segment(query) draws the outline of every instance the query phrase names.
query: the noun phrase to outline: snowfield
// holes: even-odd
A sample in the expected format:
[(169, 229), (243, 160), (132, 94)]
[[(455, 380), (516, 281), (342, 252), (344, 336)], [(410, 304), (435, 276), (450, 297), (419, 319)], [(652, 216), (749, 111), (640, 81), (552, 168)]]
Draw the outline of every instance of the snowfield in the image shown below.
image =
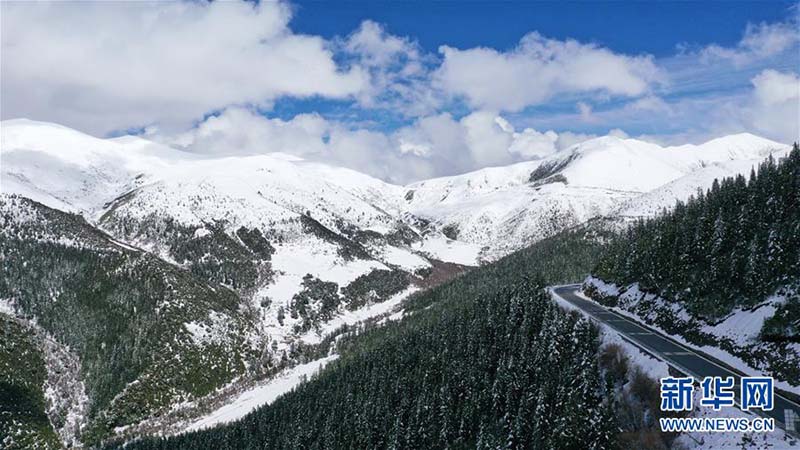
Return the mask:
[[(0, 145), (0, 193), (22, 195), (51, 207), (83, 215), (88, 221), (112, 235), (121, 246), (146, 250), (173, 264), (185, 265), (174, 253), (175, 239), (167, 227), (186, 229), (195, 240), (211, 239), (220, 228), (236, 242), (239, 228), (259, 230), (275, 250), (269, 261), (270, 275), (259, 278), (250, 299), (255, 309), (261, 308), (262, 330), (284, 351), (297, 336), (292, 330), (298, 320), (287, 317), (280, 325), (277, 311), (286, 310), (308, 273), (321, 281), (334, 282), (341, 288), (374, 270), (401, 270), (411, 275), (431, 268), (434, 260), (473, 266), (490, 261), (596, 217), (632, 218), (653, 215), (711, 184), (714, 178), (746, 173), (769, 153), (780, 157), (788, 151), (788, 146), (747, 134), (728, 136), (699, 145), (664, 147), (638, 140), (606, 137), (586, 141), (547, 158), (396, 186), (357, 172), (278, 153), (235, 157), (197, 155), (155, 143), (134, 135), (102, 140), (59, 125), (19, 119), (3, 121)], [(370, 257), (351, 259), (341, 256), (341, 239), (357, 243)], [(309, 218), (326, 230), (311, 232), (303, 221)], [(305, 334), (304, 339), (319, 340), (319, 333)], [(341, 307), (338, 314), (353, 315)]]
[(633, 139), (606, 137), (589, 140), (542, 160), (525, 162), (503, 167), (488, 168), (465, 174), (422, 181), (406, 186), (406, 208), (410, 213), (444, 226), (450, 226), (459, 239), (485, 248), (483, 258), (493, 260), (556, 233), (562, 229), (599, 216), (651, 216), (696, 193), (698, 188), (709, 188), (715, 178), (749, 173), (750, 169), (772, 153), (778, 158), (788, 152), (789, 146), (748, 134), (739, 134), (716, 139), (703, 144), (666, 147)]
[[(0, 195), (17, 194), (56, 209), (81, 215), (93, 226), (109, 234), (121, 250), (150, 252), (168, 263), (206, 275), (233, 261), (239, 254), (254, 255), (261, 240), (259, 261), (234, 261), (257, 274), (250, 280), (215, 280), (208, 285), (236, 290), (238, 282), (251, 284), (237, 292), (258, 324), (257, 335), (247, 337), (248, 342), (267, 342), (274, 361), (298, 344), (316, 344), (337, 328), (378, 317), (390, 320), (402, 317), (402, 300), (424, 286), (425, 274), (435, 270), (439, 261), (473, 266), (492, 261), (593, 218), (605, 217), (623, 220), (654, 215), (713, 183), (714, 178), (747, 173), (767, 155), (783, 156), (789, 146), (747, 134), (728, 136), (699, 145), (664, 147), (640, 140), (605, 137), (582, 142), (547, 158), (397, 186), (354, 171), (278, 153), (232, 157), (193, 154), (133, 136), (102, 139), (54, 124), (18, 119), (0, 122)], [(343, 303), (311, 329), (298, 327), (304, 319), (287, 313), (308, 275), (321, 282), (336, 283), (336, 292), (376, 271), (404, 276), (410, 283), (379, 301), (367, 301), (352, 311)], [(335, 355), (287, 370), (271, 380), (238, 396), (235, 400), (190, 425), (190, 431), (234, 420), (288, 391), (334, 359)], [(774, 298), (760, 309), (739, 313), (707, 330), (746, 341), (756, 332), (748, 324), (773, 310)], [(204, 323), (197, 321), (183, 323), (188, 338), (197, 344), (216, 339), (211, 326), (220, 320), (212, 316)], [(16, 220), (37, 220), (37, 216), (11, 198), (5, 203)], [(0, 298), (0, 312), (13, 311), (12, 301)], [(363, 288), (374, 295), (375, 285)], [(199, 261), (209, 266), (189, 267)]]
[[(681, 434), (676, 441), (682, 448), (694, 450), (736, 449), (767, 450), (771, 449), (794, 448), (796, 440), (781, 429), (777, 428), (771, 433), (744, 433), (736, 434), (714, 433), (709, 432), (703, 433), (698, 432)], [(601, 340), (604, 345), (616, 344), (622, 347), (632, 366), (637, 367), (654, 380), (670, 376), (668, 366), (664, 361), (654, 358), (624, 338), (615, 330), (602, 322), (594, 321), (601, 328)], [(702, 390), (695, 389), (693, 403), (696, 409), (690, 413), (692, 417), (754, 418), (754, 414), (749, 414), (737, 408), (727, 408), (715, 412), (712, 407), (701, 406)], [(552, 297), (560, 307), (572, 311), (576, 311), (586, 316), (587, 320), (592, 320), (584, 311), (556, 295), (551, 288), (550, 292)], [(613, 289), (610, 285), (605, 284), (604, 288)], [(579, 293), (583, 298), (590, 299)], [(618, 307), (613, 309), (620, 312)], [(611, 289), (605, 292), (612, 293)]]
[(230, 402), (188, 426), (184, 431), (193, 431), (212, 427), (216, 425), (231, 422), (241, 418), (257, 408), (271, 403), (282, 395), (289, 392), (302, 382), (312, 376), (338, 357), (337, 355), (333, 355), (305, 364), (299, 365), (281, 372), (265, 383), (242, 393)]
[[(397, 186), (348, 169), (308, 161), (280, 153), (235, 157), (201, 156), (131, 136), (103, 140), (54, 124), (18, 119), (2, 122), (0, 192), (20, 194), (54, 208), (80, 213), (95, 221), (110, 211), (128, 220), (140, 220), (150, 215), (168, 216), (183, 224), (201, 225), (224, 219), (231, 226), (270, 228), (308, 213), (316, 220), (336, 232), (350, 226), (387, 234), (403, 223), (420, 232), (418, 219), (431, 223), (436, 230), (447, 230), (451, 243), (434, 238), (415, 245), (435, 259), (463, 264), (494, 260), (568, 227), (598, 216), (648, 217), (710, 185), (715, 178), (746, 173), (769, 153), (779, 157), (787, 153), (789, 146), (748, 134), (730, 135), (698, 145), (663, 147), (644, 141), (606, 137), (585, 141), (547, 158)], [(425, 264), (389, 248), (387, 258), (399, 257), (397, 264), (408, 268)]]
[[(736, 309), (723, 320), (715, 325), (702, 324), (701, 330), (715, 337), (729, 339), (742, 347), (760, 342), (757, 337), (765, 318), (771, 317), (777, 306), (785, 300), (782, 296), (773, 295), (751, 310)], [(619, 297), (619, 305), (634, 305), (643, 298), (654, 301), (658, 308), (670, 308), (678, 320), (687, 322), (694, 319), (680, 304), (667, 301), (652, 294), (641, 292), (637, 284), (622, 288), (594, 277), (588, 277), (584, 283), (592, 286), (604, 295)], [(668, 333), (656, 323), (648, 323), (648, 325), (686, 346), (703, 352), (742, 372), (756, 376), (772, 376), (766, 371), (752, 366), (738, 357), (716, 346), (706, 345), (697, 345), (689, 341), (682, 336)], [(609, 309), (639, 321), (647, 322), (648, 317), (642, 317), (623, 307), (618, 306)], [(776, 378), (775, 386), (785, 391), (800, 395), (800, 386), (795, 386)], [(800, 355), (800, 344), (790, 344), (796, 353)], [(656, 317), (654, 311), (651, 316)]]

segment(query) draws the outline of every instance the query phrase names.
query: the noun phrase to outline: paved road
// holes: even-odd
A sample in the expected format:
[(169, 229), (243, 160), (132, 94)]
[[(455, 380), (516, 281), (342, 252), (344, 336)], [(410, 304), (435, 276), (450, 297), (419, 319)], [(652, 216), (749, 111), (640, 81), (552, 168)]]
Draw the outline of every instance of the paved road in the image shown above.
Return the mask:
[[(692, 376), (697, 380), (707, 376), (734, 376), (736, 385), (735, 392), (738, 392), (740, 375), (712, 361), (699, 352), (693, 350), (647, 327), (640, 325), (634, 321), (610, 310), (596, 303), (585, 299), (577, 295), (580, 285), (569, 285), (552, 288), (555, 294), (587, 313), (596, 320), (604, 323), (620, 333), (623, 337), (645, 349), (670, 365), (679, 371)], [(789, 420), (789, 431), (800, 432), (800, 424), (797, 419), (800, 415), (800, 405), (780, 395), (776, 391), (774, 399), (774, 410), (762, 413), (767, 417), (772, 417), (781, 428), (787, 429), (786, 425)]]

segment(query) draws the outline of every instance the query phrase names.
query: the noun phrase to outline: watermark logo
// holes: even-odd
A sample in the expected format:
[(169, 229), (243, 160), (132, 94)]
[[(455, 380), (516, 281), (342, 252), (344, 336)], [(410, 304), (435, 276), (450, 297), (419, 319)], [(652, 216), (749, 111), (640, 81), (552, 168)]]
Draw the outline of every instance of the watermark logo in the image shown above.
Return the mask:
[(741, 382), (740, 394), (741, 400), (741, 409), (747, 411), (753, 408), (757, 408), (763, 411), (771, 411), (773, 408), (774, 386), (774, 381), (772, 377), (742, 377)]
[[(774, 392), (774, 381), (772, 377), (741, 377), (738, 391), (737, 391), (734, 377), (705, 377), (700, 383), (701, 397), (698, 404), (720, 411), (724, 407), (733, 407), (736, 403), (736, 393), (738, 392), (741, 411), (757, 409), (770, 412), (773, 408)], [(662, 431), (755, 432), (774, 431), (774, 418), (708, 418), (686, 417), (684, 418), (660, 418)], [(693, 410), (694, 377), (667, 377), (660, 379), (661, 410), (675, 412)]]
[(669, 377), (661, 379), (661, 411), (689, 411), (693, 409), (693, 385), (694, 381), (693, 377)]
[(705, 377), (701, 384), (703, 397), (700, 401), (700, 405), (712, 407), (716, 411), (721, 410), (722, 406), (730, 407), (735, 405), (734, 396), (734, 377), (728, 377), (724, 379), (721, 377)]

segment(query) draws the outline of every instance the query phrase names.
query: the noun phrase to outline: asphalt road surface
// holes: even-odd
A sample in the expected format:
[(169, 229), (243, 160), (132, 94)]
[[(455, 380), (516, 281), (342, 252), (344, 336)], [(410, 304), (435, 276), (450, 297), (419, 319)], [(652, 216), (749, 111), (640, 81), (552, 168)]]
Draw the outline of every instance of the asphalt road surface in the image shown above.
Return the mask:
[[(652, 329), (639, 324), (594, 302), (585, 299), (577, 295), (580, 285), (567, 285), (553, 288), (554, 293), (563, 299), (582, 310), (596, 320), (609, 326), (618, 332), (625, 338), (667, 363), (675, 369), (687, 375), (693, 376), (697, 382), (708, 376), (734, 377), (738, 403), (738, 395), (740, 380), (739, 374), (714, 362), (700, 352), (695, 351)], [(776, 390), (774, 398), (774, 408), (770, 411), (764, 411), (761, 415), (774, 418), (777, 425), (786, 430), (796, 433), (800, 430), (800, 405), (782, 396)]]

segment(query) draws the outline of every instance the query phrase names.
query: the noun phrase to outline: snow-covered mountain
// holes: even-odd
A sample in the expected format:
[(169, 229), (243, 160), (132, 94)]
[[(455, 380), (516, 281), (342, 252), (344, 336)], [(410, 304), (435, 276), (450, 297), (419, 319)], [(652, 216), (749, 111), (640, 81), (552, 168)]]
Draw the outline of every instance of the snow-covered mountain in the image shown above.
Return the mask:
[[(197, 240), (219, 229), (235, 239), (237, 230), (259, 230), (275, 248), (275, 274), (260, 295), (287, 301), (305, 273), (294, 273), (291, 289), (277, 288), (285, 283), (280, 274), (294, 271), (280, 265), (305, 253), (300, 247), (314, 248), (311, 259), (294, 263), (318, 277), (337, 272), (337, 282), (349, 282), (366, 270), (396, 268), (410, 272), (431, 267), (429, 258), (474, 266), (479, 260), (492, 260), (569, 227), (599, 216), (649, 216), (706, 187), (716, 178), (748, 172), (753, 165), (771, 153), (788, 151), (788, 146), (748, 134), (731, 135), (701, 144), (666, 147), (633, 139), (606, 137), (586, 141), (545, 159), (418, 182), (404, 187), (389, 184), (355, 171), (307, 161), (283, 154), (231, 157), (200, 156), (131, 136), (102, 140), (58, 125), (15, 119), (2, 123), (2, 172), (0, 191), (25, 196), (51, 207), (80, 214), (121, 240), (157, 253), (165, 259), (181, 264), (169, 240), (189, 232)], [(338, 245), (307, 231), (316, 226), (365, 249), (369, 263), (338, 261), (335, 252)], [(362, 267), (344, 270), (350, 275), (338, 274), (353, 263)]]
[[(159, 302), (151, 293), (166, 288), (179, 301), (164, 308), (193, 308), (196, 286), (206, 286), (216, 302), (238, 311), (243, 331), (240, 345), (218, 334), (229, 321), (215, 303), (205, 322), (186, 314), (166, 314), (157, 306), (155, 329), (187, 334), (194, 345), (176, 349), (171, 357), (196, 359), (197, 347), (206, 342), (240, 346), (223, 352), (232, 355), (251, 355), (252, 348), (259, 348), (261, 364), (242, 363), (245, 357), (237, 359), (232, 370), (218, 373), (199, 388), (186, 389), (182, 373), (165, 372), (158, 380), (181, 401), (250, 373), (283, 366), (304, 357), (302, 351), (341, 325), (389, 312), (408, 293), (464, 270), (460, 264), (476, 265), (477, 248), (451, 240), (415, 221), (401, 209), (403, 189), (348, 169), (322, 165), (279, 154), (229, 158), (198, 156), (135, 137), (100, 139), (57, 125), (21, 120), (2, 122), (0, 149), (0, 190), (7, 235), (0, 235), (0, 261), (4, 267), (22, 267), (23, 253), (38, 261), (47, 245), (58, 247), (44, 252), (98, 262), (92, 266), (69, 260), (68, 269), (86, 267), (98, 271), (97, 276), (122, 278), (115, 284), (133, 286), (144, 275), (139, 267), (123, 261), (120, 267), (103, 263), (115, 245), (137, 254), (156, 256), (160, 272), (177, 269), (191, 280), (144, 286), (148, 302)], [(121, 431), (156, 412), (164, 403), (152, 402), (135, 416), (120, 412), (129, 395), (139, 395), (127, 387), (114, 385), (89, 392), (95, 416), (88, 420), (90, 428), (113, 422)], [(15, 317), (41, 321), (39, 315), (52, 309), (45, 295), (30, 298), (30, 289), (9, 280), (0, 296)], [(114, 352), (127, 352), (131, 346), (143, 345), (138, 354), (159, 354), (161, 344), (121, 334), (106, 342)], [(114, 292), (104, 293), (93, 300), (99, 322), (119, 320)], [(64, 299), (62, 286), (50, 287), (53, 301), (85, 316), (87, 304), (73, 305), (80, 297)], [(67, 276), (77, 292), (97, 290), (90, 277), (81, 272)], [(130, 373), (129, 386), (149, 386), (150, 369)], [(77, 347), (78, 356), (88, 364), (101, 359), (94, 348)], [(26, 216), (53, 216), (52, 224), (29, 225)], [(106, 248), (88, 245), (84, 236), (107, 236)], [(8, 194), (29, 198), (39, 203), (23, 202)], [(122, 400), (110, 402), (101, 397), (111, 395)], [(26, 205), (18, 215), (14, 205)], [(54, 212), (47, 207), (84, 217)], [(237, 298), (238, 305), (230, 305), (230, 297)]]
[[(745, 172), (770, 153), (788, 151), (788, 146), (749, 134), (730, 135), (701, 144), (666, 147), (633, 139), (621, 139), (609, 136), (586, 141), (548, 158), (414, 183), (404, 187), (392, 185), (355, 171), (306, 161), (283, 153), (241, 157), (207, 157), (181, 151), (132, 136), (101, 140), (58, 125), (22, 120), (3, 121), (1, 191), (20, 194), (57, 209), (80, 213), (126, 239), (169, 256), (142, 230), (121, 229), (114, 224), (130, 224), (166, 216), (185, 226), (199, 227), (224, 220), (229, 231), (243, 227), (282, 232), (282, 240), (296, 234), (299, 216), (307, 216), (338, 234), (413, 235), (404, 248), (377, 246), (374, 250), (389, 264), (414, 270), (427, 265), (413, 254), (422, 252), (436, 259), (470, 265), (480, 260), (492, 260), (566, 228), (599, 216), (641, 217), (651, 215), (710, 185), (713, 179)], [(443, 231), (447, 238), (430, 230)]]
[[(238, 220), (252, 224), (263, 224), (264, 218), (257, 217), (265, 212), (276, 220), (298, 212), (315, 211), (326, 220), (348, 215), (365, 225), (396, 216), (397, 187), (351, 170), (309, 163), (288, 155), (278, 154), (229, 158), (202, 157), (131, 136), (112, 139), (99, 139), (61, 126), (25, 120), (3, 121), (1, 148), (3, 152), (3, 191), (29, 194), (33, 199), (52, 206), (58, 205), (97, 219), (120, 194), (150, 195), (148, 209), (168, 205), (173, 215), (182, 215), (184, 220), (197, 220), (196, 214), (235, 215)], [(201, 197), (205, 189), (221, 193), (237, 203), (247, 203), (248, 208), (243, 209), (233, 205), (220, 204), (221, 211), (188, 211), (184, 205), (174, 203), (174, 199), (189, 196)]]
[[(788, 146), (747, 134), (729, 136), (698, 145), (663, 147), (643, 141), (606, 137), (586, 141), (545, 159), (397, 186), (354, 171), (281, 154), (229, 157), (196, 155), (132, 136), (102, 140), (62, 126), (26, 120), (3, 121), (0, 130), (0, 194), (25, 197), (53, 209), (83, 216), (86, 221), (71, 225), (50, 236), (58, 245), (92, 251), (73, 230), (105, 237), (104, 246), (155, 256), (164, 273), (176, 267), (193, 277), (182, 284), (197, 289), (205, 282), (212, 294), (225, 287), (240, 299), (242, 329), (248, 329), (243, 355), (264, 344), (268, 349), (261, 359), (280, 361), (295, 357), (298, 346), (313, 345), (338, 326), (389, 312), (409, 293), (449, 277), (463, 268), (498, 258), (568, 228), (598, 217), (626, 218), (652, 215), (703, 188), (709, 187), (715, 178), (749, 172), (756, 163), (771, 154), (784, 155)], [(209, 327), (198, 328), (195, 321), (170, 325), (203, 342), (216, 323), (210, 315)], [(12, 210), (20, 201), (5, 201), (8, 219), (18, 228), (28, 230)], [(28, 201), (26, 208), (54, 217), (53, 223), (72, 223), (73, 219), (43, 210)], [(28, 246), (30, 234), (9, 236)], [(44, 226), (36, 228), (35, 236), (48, 232)], [(127, 277), (125, 270), (113, 276)]]
[[(2, 123), (2, 172), (0, 192), (24, 196), (56, 209), (77, 213), (121, 241), (152, 252), (163, 259), (235, 288), (261, 310), (266, 330), (278, 341), (277, 349), (287, 348), (292, 339), (283, 339), (295, 329), (300, 319), (289, 313), (294, 296), (302, 290), (306, 274), (344, 288), (359, 278), (377, 271), (406, 273), (416, 281), (415, 272), (426, 273), (439, 261), (476, 265), (477, 246), (453, 241), (432, 230), (426, 230), (402, 210), (404, 189), (351, 170), (306, 161), (288, 155), (274, 154), (240, 157), (202, 157), (131, 136), (102, 140), (58, 125), (15, 119)], [(263, 241), (265, 252), (260, 264), (253, 264), (246, 251), (253, 239)]]
[(466, 174), (423, 181), (408, 186), (405, 197), (408, 211), (417, 216), (433, 221), (451, 236), (484, 247), (483, 258), (493, 259), (552, 235), (565, 228), (601, 216), (649, 216), (674, 205), (676, 200), (687, 198), (701, 188), (709, 188), (715, 178), (750, 172), (751, 167), (770, 154), (785, 155), (789, 146), (748, 134), (739, 134), (716, 139), (703, 144), (666, 147), (633, 139), (622, 139), (608, 136), (583, 142), (546, 159), (521, 163), (505, 167), (488, 168)]
[[(705, 149), (698, 151), (705, 155), (714, 154), (713, 150), (716, 146), (718, 158), (714, 159), (705, 159), (701, 161), (701, 166), (680, 177), (621, 204), (612, 212), (613, 216), (623, 219), (633, 219), (643, 217), (651, 217), (664, 209), (673, 207), (678, 200), (685, 200), (699, 191), (711, 188), (714, 180), (741, 175), (748, 177), (750, 172), (756, 169), (759, 163), (769, 155), (777, 159), (784, 157), (788, 154), (790, 147), (750, 135), (739, 135), (713, 140), (703, 146), (712, 147), (710, 151)], [(741, 145), (743, 141), (749, 141), (752, 146), (747, 151), (741, 147), (735, 150), (737, 145)], [(724, 156), (726, 146), (730, 151), (728, 160)]]

